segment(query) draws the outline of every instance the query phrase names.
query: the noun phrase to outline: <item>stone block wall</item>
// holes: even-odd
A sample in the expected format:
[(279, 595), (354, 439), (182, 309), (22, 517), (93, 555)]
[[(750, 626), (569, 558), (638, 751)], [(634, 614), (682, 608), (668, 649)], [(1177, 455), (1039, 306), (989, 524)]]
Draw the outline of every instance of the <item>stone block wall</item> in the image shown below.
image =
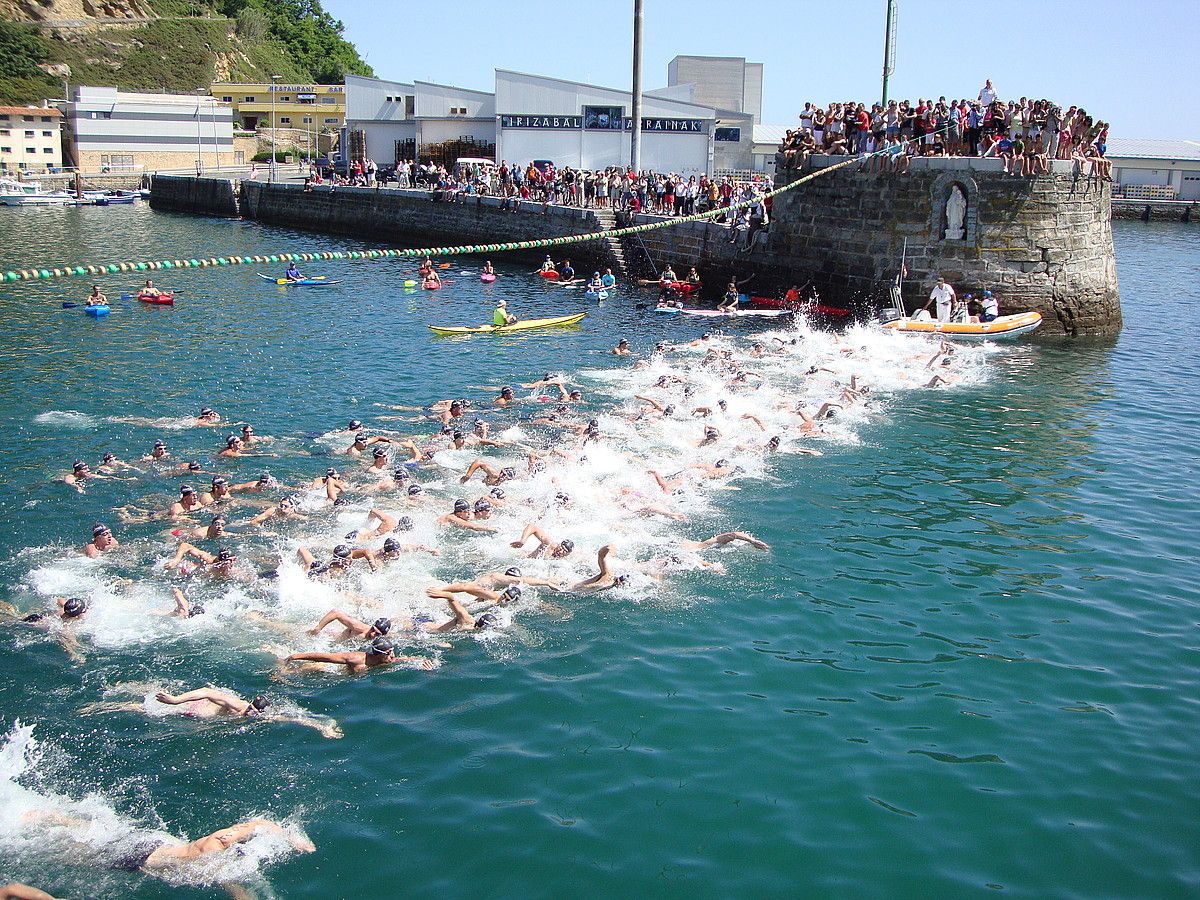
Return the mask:
[[(332, 192), (326, 187), (305, 192), (302, 185), (242, 182), (242, 213), (248, 218), (271, 224), (350, 235), (362, 240), (402, 247), (420, 247), (500, 243), (557, 237), (603, 230), (599, 221), (589, 211), (562, 207), (545, 207), (538, 203), (519, 203), (517, 210), (501, 209), (501, 201), (494, 197), (473, 197), (454, 202), (434, 201), (429, 191), (386, 188), (338, 188)], [(554, 249), (554, 260), (570, 258), (578, 270), (583, 265), (608, 265), (610, 251), (607, 242), (600, 240)], [(522, 256), (541, 259), (547, 251), (530, 251)]]
[(230, 179), (156, 175), (152, 181), (150, 203), (153, 209), (206, 215), (236, 217), (240, 215), (238, 183)]

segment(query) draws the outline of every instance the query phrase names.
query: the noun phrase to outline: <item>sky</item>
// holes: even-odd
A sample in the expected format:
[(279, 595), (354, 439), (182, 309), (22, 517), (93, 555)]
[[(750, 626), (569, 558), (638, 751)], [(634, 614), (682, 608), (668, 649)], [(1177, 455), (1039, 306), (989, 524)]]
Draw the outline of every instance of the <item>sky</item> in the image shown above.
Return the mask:
[[(1200, 139), (1194, 63), (1200, 32), (1196, 0), (899, 0), (896, 68), (888, 90), (891, 98), (975, 96), (989, 76), (1003, 98), (1046, 97), (1065, 105), (1076, 104), (1111, 124), (1113, 137)], [(402, 81), (417, 79), (493, 91), (495, 67), (626, 89), (630, 87), (633, 0), (454, 0), (448, 3), (387, 3), (376, 0), (322, 0), (326, 10), (345, 24), (345, 33), (381, 78)], [(677, 54), (743, 57), (764, 64), (763, 123), (792, 126), (805, 101), (876, 100), (880, 97), (886, 0), (644, 0), (643, 88), (664, 87), (668, 61)]]

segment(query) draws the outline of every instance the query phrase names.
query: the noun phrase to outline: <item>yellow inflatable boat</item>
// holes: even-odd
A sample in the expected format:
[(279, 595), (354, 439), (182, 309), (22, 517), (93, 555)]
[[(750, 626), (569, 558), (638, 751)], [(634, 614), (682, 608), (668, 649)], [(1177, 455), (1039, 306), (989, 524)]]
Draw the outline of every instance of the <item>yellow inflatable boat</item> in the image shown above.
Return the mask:
[(882, 328), (899, 332), (941, 336), (952, 339), (969, 340), (997, 340), (1010, 339), (1033, 331), (1041, 325), (1042, 317), (1038, 312), (1027, 312), (1017, 314), (1001, 316), (990, 322), (973, 323), (961, 322), (940, 322), (928, 318), (898, 317), (881, 323)]

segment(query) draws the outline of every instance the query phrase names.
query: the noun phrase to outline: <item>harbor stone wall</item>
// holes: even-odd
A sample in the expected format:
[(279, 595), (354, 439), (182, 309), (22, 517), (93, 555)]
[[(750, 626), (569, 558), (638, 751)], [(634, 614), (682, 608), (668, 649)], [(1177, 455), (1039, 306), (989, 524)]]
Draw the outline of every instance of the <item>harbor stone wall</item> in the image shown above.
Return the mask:
[[(1050, 175), (1019, 177), (1003, 174), (999, 159), (949, 158), (916, 160), (908, 174), (872, 174), (851, 166), (822, 176), (776, 198), (768, 237), (745, 251), (728, 242), (726, 227), (699, 222), (642, 235), (654, 262), (699, 267), (707, 282), (706, 291), (723, 288), (725, 278), (755, 276), (742, 290), (757, 294), (775, 294), (792, 284), (813, 283), (823, 301), (865, 313), (886, 303), (889, 285), (898, 271), (903, 250), (908, 271), (903, 292), (908, 310), (923, 305), (940, 274), (961, 293), (993, 289), (1004, 313), (1035, 309), (1043, 315), (1045, 332), (1075, 335), (1116, 333), (1122, 323), (1112, 238), (1109, 185), (1088, 186), (1086, 178), (1074, 178), (1069, 163), (1057, 163)], [(962, 235), (948, 235), (947, 201), (956, 185), (966, 200)], [(842, 159), (816, 156), (810, 163), (819, 169)], [(793, 172), (779, 176), (781, 184), (798, 176)]]
[(155, 175), (152, 180), (150, 204), (153, 209), (215, 216), (236, 217), (240, 216), (239, 189), (238, 182), (227, 178)]
[[(245, 180), (242, 184), (242, 213), (248, 218), (271, 224), (350, 235), (359, 239), (406, 247), (425, 247), (442, 245), (491, 244), (557, 237), (604, 230), (601, 223), (590, 211), (525, 202), (518, 203), (516, 209), (502, 208), (499, 197), (470, 197), (452, 202), (436, 200), (430, 191), (388, 188), (321, 188), (306, 192), (301, 184), (263, 184)], [(606, 240), (569, 246), (554, 251), (555, 261), (570, 257), (578, 269), (581, 263), (608, 265), (610, 249)], [(524, 255), (541, 259), (547, 251), (531, 251)]]

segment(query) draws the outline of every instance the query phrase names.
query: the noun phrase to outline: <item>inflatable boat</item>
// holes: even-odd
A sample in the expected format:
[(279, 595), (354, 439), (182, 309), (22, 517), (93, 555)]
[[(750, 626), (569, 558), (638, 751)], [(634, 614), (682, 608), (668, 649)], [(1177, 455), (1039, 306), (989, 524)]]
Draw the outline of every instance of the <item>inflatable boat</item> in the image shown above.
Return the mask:
[(965, 322), (941, 322), (925, 317), (900, 317), (888, 309), (881, 317), (880, 325), (883, 329), (905, 333), (939, 335), (946, 338), (964, 340), (997, 340), (1010, 339), (1034, 331), (1041, 325), (1042, 317), (1038, 312), (1029, 312), (1000, 316), (990, 322), (971, 323)]

